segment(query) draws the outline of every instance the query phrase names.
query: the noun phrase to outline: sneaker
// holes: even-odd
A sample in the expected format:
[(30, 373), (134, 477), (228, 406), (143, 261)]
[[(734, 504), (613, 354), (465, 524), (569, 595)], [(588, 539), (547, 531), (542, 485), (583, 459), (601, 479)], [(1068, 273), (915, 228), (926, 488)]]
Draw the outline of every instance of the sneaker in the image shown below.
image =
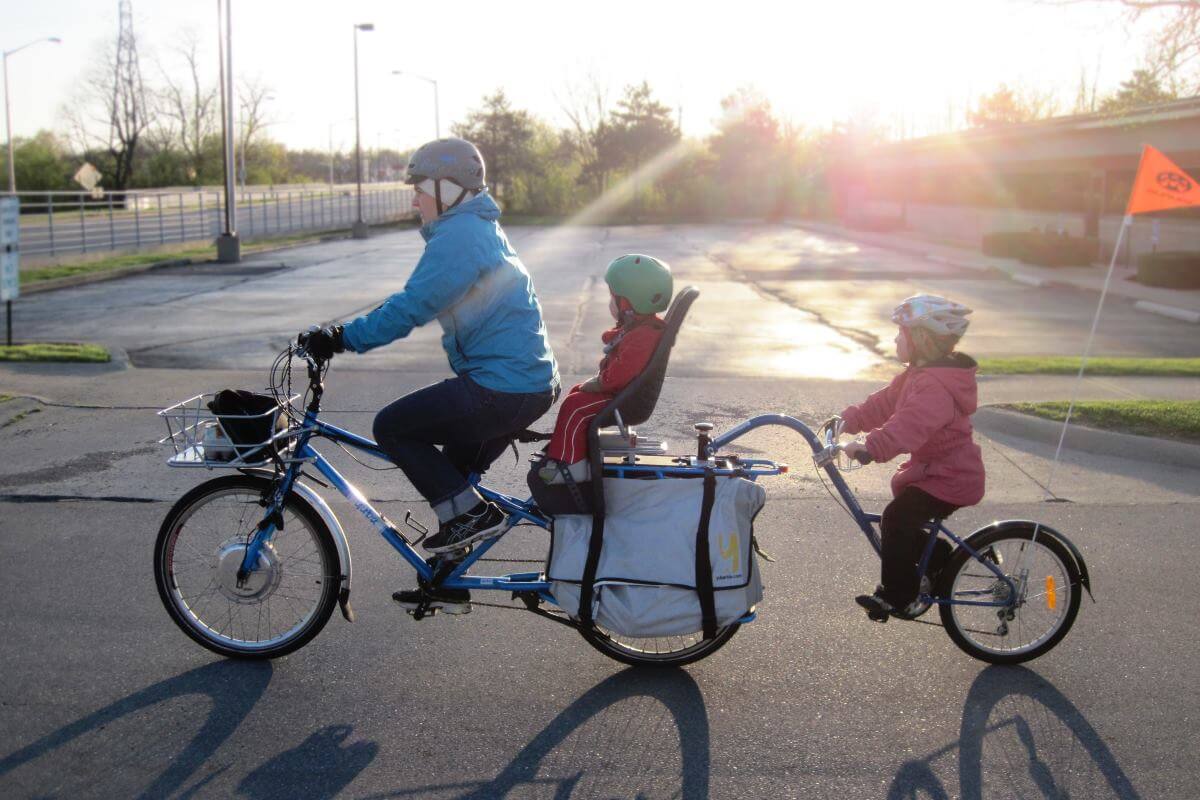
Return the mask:
[(446, 613), (459, 615), (469, 613), (471, 609), (469, 591), (464, 589), (436, 589), (424, 590), (419, 588), (394, 592), (391, 598), (403, 608), (409, 611), (415, 611), (422, 602), (428, 602), (428, 610), (441, 610)]
[(891, 614), (895, 613), (895, 608), (879, 594), (877, 593), (870, 595), (856, 595), (855, 602), (866, 610), (869, 618), (875, 621), (886, 622)]
[(496, 504), (484, 501), (478, 504), (471, 510), (443, 524), (437, 533), (425, 540), (423, 547), (434, 554), (459, 550), (476, 541), (500, 534), (507, 529), (507, 517)]
[(538, 469), (538, 475), (541, 480), (548, 485), (554, 482), (555, 479), (559, 477), (559, 465), (557, 461), (553, 459), (546, 459), (542, 466)]

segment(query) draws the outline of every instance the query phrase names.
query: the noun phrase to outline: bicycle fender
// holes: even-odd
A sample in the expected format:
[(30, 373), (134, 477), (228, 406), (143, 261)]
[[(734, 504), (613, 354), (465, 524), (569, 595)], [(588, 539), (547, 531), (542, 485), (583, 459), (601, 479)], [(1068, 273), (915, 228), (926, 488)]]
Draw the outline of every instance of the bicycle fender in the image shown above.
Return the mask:
[[(352, 575), (352, 562), (347, 538), (341, 525), (327, 502), (314, 489), (298, 480), (293, 482), (293, 491), (304, 500), (309, 503), (328, 527), (335, 543), (340, 565), (340, 583), (338, 597), (339, 607), (346, 621), (353, 622), (355, 615), (349, 603)], [(255, 469), (245, 469), (240, 472), (273, 479), (274, 473), (268, 470)]]
[(969, 544), (971, 540), (981, 535), (995, 531), (1003, 531), (1036, 528), (1039, 536), (1048, 535), (1052, 537), (1066, 548), (1074, 560), (1080, 575), (1080, 581), (1091, 599), (1095, 602), (1090, 583), (1090, 578), (1086, 564), (1080, 551), (1072, 541), (1061, 533), (1047, 525), (1031, 520), (1005, 520), (994, 522), (971, 533), (964, 541)]

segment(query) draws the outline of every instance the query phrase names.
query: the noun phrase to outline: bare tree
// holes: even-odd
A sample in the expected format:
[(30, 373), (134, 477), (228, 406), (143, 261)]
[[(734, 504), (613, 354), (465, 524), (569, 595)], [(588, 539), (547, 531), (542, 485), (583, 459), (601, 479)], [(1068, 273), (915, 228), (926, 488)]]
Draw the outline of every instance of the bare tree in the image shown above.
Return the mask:
[(266, 103), (274, 99), (271, 95), (273, 89), (256, 78), (241, 80), (238, 90), (238, 101), (240, 109), (240, 146), (244, 153), (258, 133), (273, 122), (266, 116)]
[(608, 116), (608, 86), (594, 73), (590, 73), (580, 80), (566, 82), (561, 91), (555, 93), (556, 100), (571, 124), (569, 138), (582, 166), (582, 175), (594, 184), (593, 188), (597, 194), (604, 190), (605, 172), (599, 168), (598, 142), (601, 137), (600, 131)]
[(198, 39), (194, 31), (185, 31), (174, 53), (187, 69), (186, 79), (179, 80), (160, 64), (159, 69), (162, 75), (163, 88), (156, 93), (157, 103), (156, 134), (162, 142), (179, 150), (183, 157), (188, 178), (194, 182), (201, 181), (206, 165), (206, 142), (219, 131), (218, 104), (218, 89), (213, 83), (202, 81), (201, 74)]
[(130, 35), (120, 39), (117, 46), (105, 48), (82, 81), (77, 98), (65, 111), (73, 136), (84, 153), (102, 153), (108, 162), (101, 165), (107, 179), (105, 183), (109, 189), (122, 190), (128, 186), (132, 176), (140, 142), (150, 123), (150, 111), (141, 73), (136, 40)]
[[(1126, 11), (1126, 20), (1129, 25), (1143, 20), (1158, 18), (1161, 24), (1150, 37), (1144, 66), (1172, 95), (1185, 96), (1200, 93), (1200, 0), (1093, 0), (1122, 6)], [(1081, 0), (1057, 0), (1057, 5), (1073, 5)]]

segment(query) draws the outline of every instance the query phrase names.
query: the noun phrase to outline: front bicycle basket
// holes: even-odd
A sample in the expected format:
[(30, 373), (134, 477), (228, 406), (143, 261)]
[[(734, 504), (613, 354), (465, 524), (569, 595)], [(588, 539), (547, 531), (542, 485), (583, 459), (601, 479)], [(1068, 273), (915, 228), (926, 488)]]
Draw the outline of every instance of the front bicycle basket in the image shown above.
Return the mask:
[[(215, 467), (240, 468), (266, 465), (275, 460), (289, 461), (294, 442), (287, 423), (288, 418), (274, 398), (244, 391), (222, 390), (221, 392), (201, 394), (158, 412), (167, 425), (168, 433), (159, 443), (172, 445), (175, 454), (167, 462), (170, 467)], [(289, 398), (293, 403), (299, 395)]]

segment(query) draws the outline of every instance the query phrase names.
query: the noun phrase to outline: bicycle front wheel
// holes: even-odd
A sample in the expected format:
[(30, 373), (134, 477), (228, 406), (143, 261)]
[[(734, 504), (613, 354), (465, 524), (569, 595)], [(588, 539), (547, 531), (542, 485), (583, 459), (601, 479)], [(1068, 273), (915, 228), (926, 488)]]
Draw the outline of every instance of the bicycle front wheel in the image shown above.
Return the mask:
[[(1014, 664), (1029, 661), (1049, 651), (1068, 634), (1079, 610), (1081, 585), (1080, 572), (1072, 555), (1054, 533), (1030, 523), (1027, 527), (996, 530), (968, 540), (969, 545), (1007, 577), (1017, 591), (1015, 601), (1008, 583), (961, 548), (957, 549), (941, 576), (939, 595), (952, 601), (939, 606), (941, 618), (948, 635), (965, 653), (989, 663)], [(971, 605), (984, 602), (1006, 603), (1002, 605)]]
[(273, 482), (256, 476), (236, 475), (218, 478), (196, 487), (177, 502), (162, 524), (155, 546), (155, 576), (159, 595), (173, 621), (192, 639), (214, 652), (231, 657), (272, 658), (288, 654), (310, 641), (326, 624), (336, 603), (340, 579), (339, 559), (331, 533), (313, 508), (293, 492), (288, 498), (282, 513), (284, 526), (261, 551), (256, 569), (239, 585), (236, 576), (256, 527), (265, 514), (264, 499)]

